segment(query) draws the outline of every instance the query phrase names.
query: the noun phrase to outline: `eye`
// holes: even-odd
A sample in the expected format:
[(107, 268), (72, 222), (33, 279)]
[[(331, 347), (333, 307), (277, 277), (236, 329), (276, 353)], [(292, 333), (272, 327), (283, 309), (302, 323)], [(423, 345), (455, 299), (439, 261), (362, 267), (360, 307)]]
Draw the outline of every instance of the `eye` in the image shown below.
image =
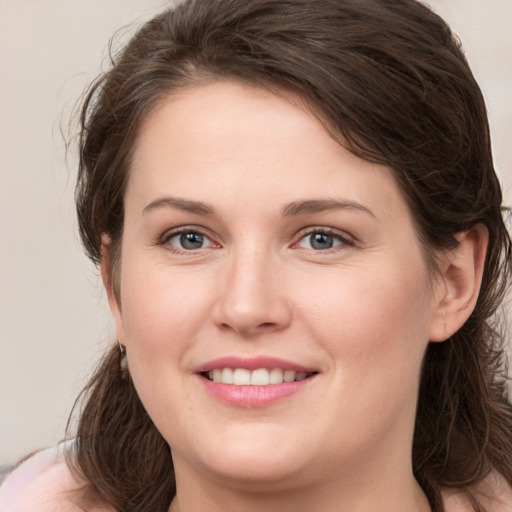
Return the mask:
[(216, 246), (207, 236), (197, 231), (191, 230), (183, 230), (183, 231), (171, 233), (164, 238), (164, 244), (171, 246), (171, 249), (178, 251), (178, 252), (193, 251)]
[(351, 245), (351, 243), (345, 238), (338, 234), (329, 231), (321, 230), (317, 230), (308, 233), (299, 240), (297, 246), (301, 248), (317, 251), (323, 251), (330, 250), (343, 245)]

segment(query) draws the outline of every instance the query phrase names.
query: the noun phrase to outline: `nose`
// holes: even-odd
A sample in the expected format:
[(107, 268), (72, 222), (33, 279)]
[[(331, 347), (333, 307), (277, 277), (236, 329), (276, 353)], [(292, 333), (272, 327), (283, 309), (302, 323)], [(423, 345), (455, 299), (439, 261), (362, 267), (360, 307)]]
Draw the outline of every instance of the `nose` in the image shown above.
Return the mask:
[(279, 331), (284, 329), (290, 324), (292, 313), (289, 302), (286, 298), (282, 275), (275, 261), (270, 257), (257, 250), (250, 250), (234, 255), (223, 270), (220, 276), (216, 302), (213, 314), (215, 323), (220, 329), (232, 331), (245, 338), (253, 338), (263, 333)]

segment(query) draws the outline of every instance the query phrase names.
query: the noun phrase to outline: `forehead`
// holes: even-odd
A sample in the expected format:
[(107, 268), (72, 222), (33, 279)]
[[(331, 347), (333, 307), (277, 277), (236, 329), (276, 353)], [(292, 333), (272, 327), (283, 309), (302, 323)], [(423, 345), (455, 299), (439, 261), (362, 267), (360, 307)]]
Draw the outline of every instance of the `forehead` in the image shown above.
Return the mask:
[[(264, 88), (233, 81), (218, 81), (207, 84), (180, 89), (159, 102), (143, 122), (138, 136), (133, 167), (137, 167), (141, 160), (157, 156), (154, 149), (158, 149), (159, 156), (172, 151), (175, 156), (185, 156), (192, 161), (230, 155), (233, 160), (242, 153), (245, 161), (260, 161), (265, 155), (269, 155), (279, 146), (281, 157), (298, 140), (303, 141), (314, 134), (323, 138), (326, 134), (322, 124), (313, 116), (305, 100), (297, 94), (279, 89), (272, 92)], [(193, 144), (196, 150), (190, 151)]]
[(226, 204), (237, 202), (255, 205), (265, 198), (265, 208), (273, 198), (276, 203), (308, 198), (322, 198), (341, 195), (351, 200), (361, 202), (374, 201), (385, 209), (400, 208), (403, 214), (405, 204), (390, 170), (355, 156), (333, 139), (300, 96), (290, 92), (275, 94), (263, 88), (222, 81), (183, 90), (169, 96), (152, 111), (141, 127), (134, 154), (126, 201), (134, 199), (146, 203), (164, 194)]

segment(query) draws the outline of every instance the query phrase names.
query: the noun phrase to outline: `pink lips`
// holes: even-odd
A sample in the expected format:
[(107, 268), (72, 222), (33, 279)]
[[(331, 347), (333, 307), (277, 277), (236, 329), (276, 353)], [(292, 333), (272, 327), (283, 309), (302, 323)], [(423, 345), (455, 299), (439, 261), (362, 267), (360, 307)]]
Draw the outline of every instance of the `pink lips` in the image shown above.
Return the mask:
[(303, 380), (278, 384), (260, 385), (237, 385), (214, 382), (204, 377), (205, 373), (218, 368), (243, 368), (249, 370), (255, 370), (261, 368), (280, 368), (284, 370), (292, 370), (298, 372), (315, 372), (315, 369), (308, 368), (285, 360), (269, 357), (246, 358), (230, 357), (214, 359), (202, 365), (196, 370), (201, 382), (208, 394), (216, 399), (229, 405), (247, 408), (264, 407), (272, 404), (286, 397), (296, 394), (306, 387), (315, 379), (314, 375)]
[(250, 370), (255, 370), (259, 368), (280, 368), (284, 370), (290, 370), (308, 372), (312, 372), (316, 371), (315, 369), (302, 366), (282, 359), (270, 357), (261, 356), (256, 358), (226, 357), (218, 358), (202, 365), (196, 369), (197, 373), (207, 372), (216, 368), (244, 368)]

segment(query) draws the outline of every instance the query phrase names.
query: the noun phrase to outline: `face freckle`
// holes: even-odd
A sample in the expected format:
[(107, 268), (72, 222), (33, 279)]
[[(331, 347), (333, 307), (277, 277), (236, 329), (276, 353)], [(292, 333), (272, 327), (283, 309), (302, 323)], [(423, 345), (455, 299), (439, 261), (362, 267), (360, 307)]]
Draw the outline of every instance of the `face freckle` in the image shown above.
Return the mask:
[[(309, 467), (319, 468), (314, 478), (332, 478), (346, 470), (348, 460), (363, 466), (368, 458), (409, 457), (420, 369), (435, 308), (427, 268), (408, 208), (389, 169), (358, 158), (337, 144), (291, 92), (278, 96), (259, 88), (228, 82), (219, 82), (183, 91), (162, 103), (146, 120), (140, 132), (125, 200), (125, 220), (121, 253), (120, 298), (113, 310), (119, 339), (127, 348), (130, 372), (147, 412), (172, 448), (176, 468), (194, 468), (229, 480), (276, 481), (305, 478)], [(226, 392), (205, 377), (215, 361), (219, 366), (262, 364), (269, 371), (274, 367), (305, 368), (306, 379), (288, 386), (294, 392), (242, 389)], [(175, 233), (193, 233), (188, 244)], [(273, 453), (272, 459), (260, 457), (261, 453)]]

